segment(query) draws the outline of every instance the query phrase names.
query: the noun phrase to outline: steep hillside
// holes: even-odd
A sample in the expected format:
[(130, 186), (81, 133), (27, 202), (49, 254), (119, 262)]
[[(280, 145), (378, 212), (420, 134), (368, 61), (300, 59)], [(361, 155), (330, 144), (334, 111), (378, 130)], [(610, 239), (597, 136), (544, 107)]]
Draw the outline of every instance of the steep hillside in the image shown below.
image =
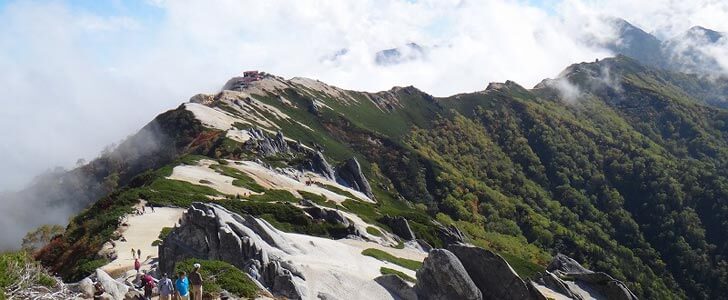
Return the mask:
[[(624, 282), (641, 299), (723, 299), (728, 288), (727, 238), (728, 226), (728, 111), (703, 104), (708, 100), (699, 85), (709, 84), (706, 80), (644, 67), (625, 56), (568, 67), (560, 76), (528, 90), (512, 82), (490, 84), (484, 91), (437, 99), (410, 86), (377, 93), (347, 91), (305, 78), (284, 79), (261, 72), (231, 79), (219, 94), (192, 96), (191, 101), (157, 118), (174, 134), (174, 153), (151, 163), (128, 157), (124, 165), (129, 166), (118, 186), (72, 220), (65, 232), (37, 255), (41, 261), (68, 280), (78, 280), (111, 261), (100, 252), (107, 241), (119, 238), (122, 221), (142, 199), (155, 206), (189, 207), (194, 202), (214, 202), (217, 216), (236, 212), (254, 219), (224, 224), (267, 224), (287, 233), (305, 234), (310, 244), (329, 245), (317, 238), (345, 241), (353, 236), (374, 247), (402, 248), (415, 254), (430, 246), (438, 248), (463, 240), (501, 254), (522, 277), (535, 279), (557, 252), (567, 254), (593, 270), (606, 272)], [(324, 251), (301, 246), (280, 257), (307, 257), (299, 251)], [(416, 240), (412, 239), (395, 220), (403, 216)], [(328, 220), (320, 210), (334, 209), (343, 216)], [(256, 242), (281, 248), (280, 244), (269, 240)], [(711, 95), (728, 96), (717, 88)], [(278, 234), (289, 240), (298, 235)], [(318, 274), (315, 268), (302, 273)], [(397, 272), (412, 273), (395, 266)], [(177, 232), (173, 237), (190, 236)]]

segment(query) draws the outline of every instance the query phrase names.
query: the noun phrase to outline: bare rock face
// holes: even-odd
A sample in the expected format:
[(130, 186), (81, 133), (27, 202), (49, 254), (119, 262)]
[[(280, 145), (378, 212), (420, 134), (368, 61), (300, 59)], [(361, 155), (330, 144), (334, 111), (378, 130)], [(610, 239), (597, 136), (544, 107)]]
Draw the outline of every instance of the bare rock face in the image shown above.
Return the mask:
[(414, 288), (419, 299), (426, 300), (431, 299), (435, 300), (448, 299), (476, 300), (483, 299), (482, 294), (468, 274), (460, 260), (450, 251), (443, 249), (433, 249), (423, 263), (423, 265), (417, 272), (417, 283)]
[(580, 274), (589, 273), (593, 273), (592, 271), (587, 269), (582, 266), (575, 260), (565, 255), (558, 253), (552, 260), (548, 265), (547, 270), (551, 271), (555, 271), (557, 270), (561, 271), (565, 273), (575, 274), (576, 273)]
[(376, 277), (374, 281), (378, 283), (386, 289), (395, 299), (408, 300), (418, 300), (417, 296), (412, 287), (410, 287), (408, 283), (397, 275), (390, 274)]
[(101, 285), (106, 293), (110, 294), (115, 300), (121, 300), (125, 299), (125, 296), (129, 290), (129, 287), (128, 287), (122, 283), (115, 280), (105, 272), (101, 269), (97, 269), (95, 274), (97, 280)]
[(343, 163), (337, 170), (337, 174), (340, 179), (349, 186), (354, 189), (363, 193), (369, 197), (374, 199), (374, 196), (370, 185), (368, 181), (363, 174), (360, 164), (356, 158), (350, 158)]
[(245, 270), (266, 287), (275, 295), (285, 297), (289, 299), (301, 299), (303, 294), (296, 281), (302, 279), (300, 273), (284, 262), (279, 262), (276, 257), (268, 254), (271, 247), (285, 248), (276, 233), (268, 230), (270, 225), (247, 215), (237, 215), (216, 204), (198, 203), (193, 203), (184, 216), (180, 227), (174, 229), (159, 248), (160, 267), (162, 272), (171, 273), (174, 269), (175, 263), (188, 258), (210, 259), (224, 261), (233, 265), (240, 269)]
[(94, 294), (95, 290), (94, 284), (92, 280), (89, 277), (85, 278), (79, 282), (77, 287), (79, 291), (82, 295), (83, 296), (87, 298), (92, 298)]
[(512, 299), (530, 299), (529, 290), (525, 282), (520, 278), (506, 261), (501, 256), (483, 248), (465, 245), (458, 245), (454, 244), (447, 247), (462, 263), (468, 274), (478, 288), (482, 293), (484, 299), (501, 299), (505, 300)]
[(277, 132), (275, 136), (271, 136), (262, 130), (258, 128), (251, 128), (248, 132), (252, 139), (247, 143), (252, 143), (257, 151), (264, 156), (268, 156), (280, 154), (287, 154), (291, 152), (291, 149), (286, 141), (284, 136), (281, 132)]
[(320, 151), (316, 151), (313, 156), (310, 163), (311, 165), (310, 167), (313, 171), (318, 173), (329, 179), (334, 180), (335, 176), (334, 170), (331, 166), (326, 160), (322, 153)]
[(381, 220), (381, 222), (389, 226), (396, 235), (407, 241), (416, 239), (415, 235), (412, 231), (407, 220), (401, 216), (392, 217), (385, 215)]
[[(536, 280), (538, 282), (550, 288), (575, 299), (584, 299), (580, 295), (584, 293), (580, 290), (587, 290), (590, 296), (596, 299), (637, 300), (638, 298), (629, 290), (625, 284), (602, 272), (595, 272), (585, 268), (573, 259), (563, 254), (557, 254), (547, 268), (547, 273)], [(561, 280), (567, 278), (575, 284), (569, 284), (563, 280)]]
[(438, 234), (442, 241), (446, 244), (460, 244), (464, 243), (465, 239), (463, 233), (456, 227), (452, 225), (446, 226), (437, 222), (437, 230)]

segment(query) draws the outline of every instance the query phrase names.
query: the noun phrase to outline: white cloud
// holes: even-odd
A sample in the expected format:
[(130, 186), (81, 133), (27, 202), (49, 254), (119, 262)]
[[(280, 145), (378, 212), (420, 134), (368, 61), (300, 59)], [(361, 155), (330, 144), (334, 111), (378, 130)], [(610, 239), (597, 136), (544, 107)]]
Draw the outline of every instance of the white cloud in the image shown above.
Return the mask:
[[(569, 64), (605, 56), (606, 52), (584, 46), (576, 40), (586, 32), (605, 38), (610, 36), (609, 30), (594, 20), (603, 12), (624, 17), (651, 31), (660, 31), (667, 35), (703, 21), (702, 25), (728, 31), (725, 4), (714, 2), (663, 1), (657, 4), (623, 0), (609, 1), (565, 0), (552, 13), (521, 1), (501, 0), (466, 1), (454, 0), (387, 1), (383, 0), (320, 1), (174, 1), (148, 0), (153, 7), (162, 11), (158, 18), (144, 19), (128, 11), (112, 15), (99, 15), (57, 2), (12, 2), (0, 10), (0, 100), (0, 127), (6, 132), (0, 147), (0, 189), (24, 182), (32, 175), (54, 165), (72, 165), (78, 157), (92, 158), (103, 146), (132, 133), (163, 110), (175, 107), (196, 93), (216, 91), (230, 77), (246, 69), (260, 69), (285, 77), (302, 76), (315, 78), (345, 88), (370, 91), (387, 89), (395, 85), (413, 85), (436, 96), (484, 89), (489, 81), (514, 80), (525, 86), (532, 86), (544, 78), (554, 76)], [(430, 47), (423, 59), (386, 67), (375, 65), (374, 55), (379, 50), (401, 46), (410, 42)], [(349, 50), (334, 62), (321, 60), (344, 48)]]

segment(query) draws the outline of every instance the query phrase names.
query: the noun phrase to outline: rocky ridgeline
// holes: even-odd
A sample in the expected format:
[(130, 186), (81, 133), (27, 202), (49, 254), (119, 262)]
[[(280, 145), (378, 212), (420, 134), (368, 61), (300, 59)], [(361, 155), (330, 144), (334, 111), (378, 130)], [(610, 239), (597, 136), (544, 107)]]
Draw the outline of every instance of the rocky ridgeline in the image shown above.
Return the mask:
[(245, 142), (247, 148), (255, 151), (264, 157), (280, 155), (292, 155), (301, 154), (308, 158), (301, 162), (299, 168), (320, 174), (328, 179), (334, 180), (343, 185), (351, 188), (364, 194), (369, 198), (374, 199), (374, 195), (367, 179), (364, 175), (360, 164), (356, 158), (349, 158), (335, 168), (329, 164), (322, 152), (305, 147), (298, 142), (286, 140), (284, 136), (280, 131), (273, 135), (259, 128), (253, 128), (246, 130), (251, 139)]
[[(593, 299), (637, 299), (624, 284), (603, 273), (590, 271), (572, 259), (560, 254), (555, 257), (545, 272), (532, 281), (524, 281), (501, 256), (485, 249), (460, 243), (450, 245), (445, 249), (432, 249), (416, 274), (417, 282), (414, 286), (395, 275), (385, 275), (372, 279), (386, 289), (394, 299), (412, 300), (417, 299), (523, 299), (545, 300), (550, 298)], [(296, 262), (286, 257), (286, 253), (295, 252), (295, 245), (291, 245), (267, 222), (250, 216), (233, 213), (216, 204), (194, 203), (185, 215), (179, 227), (171, 232), (159, 249), (159, 265), (162, 272), (172, 272), (176, 262), (189, 258), (210, 259), (225, 261), (243, 270), (263, 288), (275, 296), (291, 299), (305, 299), (312, 294), (306, 283), (308, 279), (297, 268)], [(346, 224), (351, 221), (333, 210), (307, 209), (310, 214), (331, 222)], [(350, 295), (339, 295), (321, 294), (329, 299), (349, 299)], [(405, 228), (408, 223), (394, 218), (387, 218)]]

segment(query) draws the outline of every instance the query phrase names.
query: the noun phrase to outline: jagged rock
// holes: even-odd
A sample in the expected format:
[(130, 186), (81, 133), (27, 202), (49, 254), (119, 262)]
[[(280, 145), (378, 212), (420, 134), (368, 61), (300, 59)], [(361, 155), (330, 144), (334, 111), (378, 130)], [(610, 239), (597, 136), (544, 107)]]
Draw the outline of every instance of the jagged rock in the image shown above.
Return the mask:
[(501, 256), (485, 249), (473, 246), (452, 244), (448, 246), (448, 250), (452, 252), (461, 262), (470, 277), (482, 293), (484, 299), (529, 299), (530, 297), (527, 285)]
[(563, 254), (559, 253), (552, 260), (547, 267), (547, 270), (553, 272), (557, 270), (561, 271), (565, 273), (576, 274), (589, 273), (593, 273), (592, 271), (587, 269), (582, 266), (575, 260)]
[(426, 241), (422, 239), (417, 239), (415, 240), (419, 245), (420, 247), (423, 251), (428, 252), (434, 248)]
[(318, 206), (313, 206), (302, 209), (309, 214), (312, 218), (322, 220), (334, 224), (339, 224), (345, 227), (348, 227), (353, 223), (348, 219), (340, 212), (334, 209), (331, 209)]
[(105, 292), (109, 293), (115, 300), (120, 300), (125, 299), (125, 296), (129, 289), (126, 285), (115, 280), (105, 272), (100, 269), (96, 269), (96, 278), (98, 282), (100, 282)]
[(390, 227), (394, 233), (400, 237), (405, 240), (413, 240), (416, 238), (410, 227), (408, 222), (405, 218), (401, 216), (391, 217), (389, 215), (385, 215), (381, 221)]
[(436, 222), (438, 234), (441, 240), (446, 244), (460, 244), (464, 243), (464, 236), (462, 232), (456, 227), (452, 225), (446, 226)]
[(216, 204), (200, 203), (193, 203), (184, 216), (180, 226), (174, 229), (159, 247), (159, 264), (161, 271), (169, 273), (173, 270), (176, 262), (189, 258), (209, 259), (225, 261), (248, 273), (270, 290), (273, 294), (292, 299), (300, 299), (302, 294), (300, 287), (296, 284), (296, 280), (301, 280), (300, 272), (285, 262), (281, 263), (274, 257), (269, 256), (267, 248), (275, 247), (285, 250), (288, 246), (281, 239), (268, 229), (269, 224), (260, 222), (251, 216), (235, 214)]
[(251, 138), (249, 142), (254, 144), (256, 149), (262, 156), (269, 156), (279, 154), (285, 154), (290, 153), (290, 148), (283, 135), (279, 130), (274, 137), (270, 136), (262, 130), (258, 128), (253, 128), (247, 131)]
[(94, 284), (92, 280), (91, 279), (87, 277), (82, 280), (78, 283), (77, 289), (84, 297), (88, 298), (92, 298), (94, 294), (95, 290)]
[(379, 276), (373, 280), (378, 283), (386, 289), (395, 299), (408, 300), (418, 300), (417, 295), (412, 287), (404, 280), (398, 276), (393, 274)]
[(350, 158), (345, 161), (342, 165), (338, 167), (336, 173), (340, 179), (344, 181), (344, 183), (354, 189), (363, 193), (369, 197), (374, 198), (373, 192), (369, 183), (363, 174), (360, 164), (356, 158)]
[(569, 288), (569, 287), (564, 281), (557, 277), (553, 273), (547, 272), (536, 279), (535, 282), (544, 286), (556, 292), (565, 296), (573, 299), (582, 300), (581, 296), (580, 296)]
[[(546, 269), (550, 272), (538, 279), (538, 282), (542, 282), (546, 286), (567, 295), (571, 294), (573, 298), (581, 299), (578, 289), (588, 290), (591, 297), (598, 299), (634, 300), (638, 299), (627, 287), (625, 284), (602, 272), (594, 272), (585, 268), (573, 259), (563, 254), (557, 254)], [(572, 286), (560, 279), (567, 278), (577, 283), (576, 286)]]
[(443, 249), (433, 249), (423, 263), (423, 265), (417, 272), (417, 283), (414, 288), (417, 295), (421, 300), (434, 299), (452, 299), (473, 300), (482, 299), (482, 294), (470, 277), (462, 264), (454, 254), (447, 250)]
[(311, 159), (310, 166), (313, 171), (318, 173), (329, 179), (334, 180), (335, 176), (334, 172), (332, 168), (326, 160), (322, 153), (320, 151), (316, 151)]

